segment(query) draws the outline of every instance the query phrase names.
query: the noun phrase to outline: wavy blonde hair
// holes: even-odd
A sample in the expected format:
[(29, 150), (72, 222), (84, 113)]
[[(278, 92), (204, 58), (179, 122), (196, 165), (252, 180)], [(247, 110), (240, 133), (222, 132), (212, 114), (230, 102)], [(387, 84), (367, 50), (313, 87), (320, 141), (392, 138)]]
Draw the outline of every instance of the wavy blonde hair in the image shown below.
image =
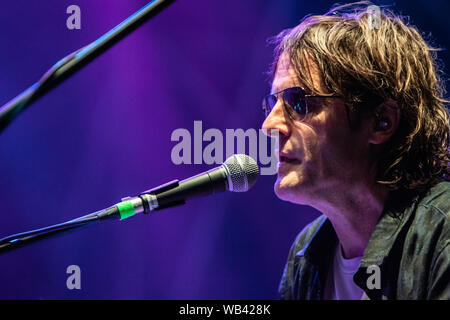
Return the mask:
[(359, 116), (372, 112), (377, 105), (390, 99), (395, 101), (400, 111), (401, 117), (398, 129), (391, 139), (385, 145), (379, 163), (377, 181), (381, 184), (387, 185), (393, 190), (412, 190), (423, 189), (449, 177), (449, 118), (446, 105), (449, 101), (444, 98), (445, 91), (436, 54), (438, 50), (430, 46), (415, 27), (410, 25), (406, 18), (398, 16), (388, 10), (377, 7), (379, 15), (374, 18), (371, 3), (365, 1), (334, 7), (326, 15), (306, 16), (296, 28), (284, 30), (277, 36), (271, 39), (276, 45), (274, 62), (271, 69), (272, 81), (278, 61), (283, 53), (287, 53), (291, 63), (296, 69), (302, 82), (314, 92), (313, 86), (309, 79), (300, 75), (307, 74), (306, 55), (313, 58), (319, 69), (325, 85), (329, 92), (343, 97), (351, 114)]

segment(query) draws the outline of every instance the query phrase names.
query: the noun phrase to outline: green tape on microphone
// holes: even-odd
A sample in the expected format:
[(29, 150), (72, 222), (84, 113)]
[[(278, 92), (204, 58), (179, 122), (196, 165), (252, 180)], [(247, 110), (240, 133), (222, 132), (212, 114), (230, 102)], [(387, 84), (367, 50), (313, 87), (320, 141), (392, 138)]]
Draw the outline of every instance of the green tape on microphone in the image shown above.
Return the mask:
[(134, 206), (131, 201), (124, 201), (117, 204), (117, 207), (119, 211), (121, 219), (119, 220), (123, 220), (134, 215), (135, 215), (135, 211)]

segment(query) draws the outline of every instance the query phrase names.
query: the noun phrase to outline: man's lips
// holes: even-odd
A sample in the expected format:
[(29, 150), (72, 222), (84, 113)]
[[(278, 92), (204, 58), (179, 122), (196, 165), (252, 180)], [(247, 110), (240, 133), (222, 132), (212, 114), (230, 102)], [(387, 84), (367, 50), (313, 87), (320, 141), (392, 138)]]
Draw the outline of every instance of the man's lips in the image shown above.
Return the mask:
[(281, 153), (279, 156), (279, 162), (282, 163), (299, 163), (302, 162), (298, 159), (290, 155)]

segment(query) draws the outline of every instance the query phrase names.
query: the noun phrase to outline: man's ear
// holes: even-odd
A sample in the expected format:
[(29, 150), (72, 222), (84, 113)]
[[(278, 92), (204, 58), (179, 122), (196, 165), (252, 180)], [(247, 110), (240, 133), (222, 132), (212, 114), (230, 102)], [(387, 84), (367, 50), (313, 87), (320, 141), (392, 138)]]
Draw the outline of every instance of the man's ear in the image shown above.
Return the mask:
[(369, 139), (369, 143), (374, 144), (381, 144), (388, 141), (393, 135), (396, 131), (398, 127), (400, 119), (400, 111), (396, 102), (390, 99), (377, 106), (374, 111), (373, 119), (372, 123), (373, 123)]

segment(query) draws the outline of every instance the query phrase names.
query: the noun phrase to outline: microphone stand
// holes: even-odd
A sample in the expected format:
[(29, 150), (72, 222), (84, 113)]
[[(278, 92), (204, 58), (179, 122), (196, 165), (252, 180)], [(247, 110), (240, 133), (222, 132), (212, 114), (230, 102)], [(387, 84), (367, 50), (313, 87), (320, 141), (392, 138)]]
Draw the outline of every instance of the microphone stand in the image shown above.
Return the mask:
[(18, 248), (45, 238), (84, 226), (96, 223), (100, 221), (123, 220), (140, 213), (147, 214), (155, 210), (159, 210), (184, 204), (184, 200), (179, 200), (159, 206), (155, 196), (171, 190), (178, 187), (180, 184), (179, 180), (173, 180), (169, 182), (152, 189), (145, 191), (134, 197), (125, 197), (118, 203), (105, 209), (65, 222), (33, 230), (11, 235), (0, 239), (0, 255), (13, 249)]
[(44, 238), (87, 225), (102, 220), (117, 219), (118, 210), (117, 207), (110, 207), (110, 208), (98, 211), (88, 215), (62, 223), (25, 232), (14, 234), (0, 239), (0, 254), (18, 248)]
[(156, 15), (175, 0), (153, 0), (145, 6), (111, 30), (95, 41), (88, 45), (70, 54), (59, 61), (44, 74), (41, 79), (23, 92), (8, 102), (0, 108), (0, 132), (22, 111), (32, 103), (72, 75), (93, 60), (133, 31), (145, 22)]
[[(60, 60), (43, 75), (40, 80), (1, 107), (0, 108), (0, 132), (8, 126), (16, 116), (33, 102), (45, 94), (96, 58), (148, 20), (156, 15), (176, 0), (153, 0), (145, 6), (95, 41), (84, 47), (72, 53)], [(116, 205), (70, 221), (39, 229), (13, 235), (0, 239), (0, 252), (2, 253), (46, 237), (103, 220), (117, 219), (120, 215), (121, 220), (126, 218), (132, 202), (126, 201), (120, 206)], [(134, 215), (134, 208), (132, 212)]]
[(227, 190), (237, 192), (243, 192), (248, 190), (255, 182), (259, 172), (259, 168), (253, 159), (245, 155), (235, 155), (230, 157), (220, 166), (189, 178), (181, 181), (176, 179), (152, 189), (140, 193), (136, 196), (122, 198), (121, 202), (102, 210), (62, 223), (34, 230), (16, 234), (0, 239), (0, 253), (4, 252), (48, 236), (96, 222), (106, 220), (123, 220), (138, 214), (148, 214), (151, 212), (176, 206), (185, 204), (186, 199), (213, 194)]

